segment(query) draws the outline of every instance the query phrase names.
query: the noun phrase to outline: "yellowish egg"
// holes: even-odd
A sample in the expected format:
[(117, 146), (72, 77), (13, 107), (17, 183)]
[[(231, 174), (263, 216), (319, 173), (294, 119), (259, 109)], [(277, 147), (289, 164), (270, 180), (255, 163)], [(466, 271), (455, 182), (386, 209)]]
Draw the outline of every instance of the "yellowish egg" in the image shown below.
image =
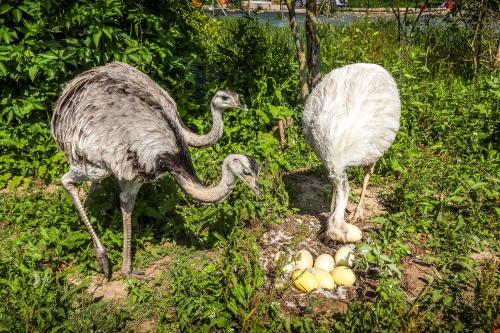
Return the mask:
[(300, 250), (295, 254), (296, 260), (294, 263), (296, 269), (304, 269), (311, 268), (313, 265), (313, 257), (309, 251), (305, 249), (301, 249), (303, 250)]
[(347, 223), (346, 226), (347, 231), (346, 238), (346, 242), (353, 243), (359, 242), (362, 238), (362, 231), (356, 226), (352, 224)]
[(334, 269), (331, 273), (333, 279), (337, 285), (350, 286), (354, 285), (355, 281), (356, 281), (356, 277), (354, 273), (350, 268), (343, 266), (338, 266), (334, 268)]
[(335, 258), (335, 264), (338, 266), (345, 266), (352, 267), (354, 260), (355, 259), (353, 250), (349, 247), (348, 246), (344, 246), (340, 248), (336, 251)]
[(327, 254), (321, 254), (315, 259), (314, 263), (314, 267), (317, 268), (322, 269), (328, 272), (330, 272), (335, 266), (335, 261), (333, 257), (331, 255)]
[(334, 280), (332, 276), (328, 271), (318, 268), (311, 268), (310, 270), (313, 275), (318, 283), (319, 287), (323, 289), (333, 289), (335, 288), (335, 284)]
[(292, 273), (292, 281), (295, 287), (300, 290), (304, 292), (310, 292), (318, 288), (319, 285), (317, 281), (312, 273), (304, 269), (300, 269), (302, 270), (297, 270)]

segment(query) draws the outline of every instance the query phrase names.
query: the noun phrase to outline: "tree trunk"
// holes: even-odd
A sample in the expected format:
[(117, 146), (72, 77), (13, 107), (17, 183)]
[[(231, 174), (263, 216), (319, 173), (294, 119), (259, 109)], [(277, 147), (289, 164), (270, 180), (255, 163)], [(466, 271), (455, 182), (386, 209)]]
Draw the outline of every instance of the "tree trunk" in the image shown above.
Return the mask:
[(297, 57), (299, 65), (299, 74), (301, 86), (301, 94), (304, 101), (305, 101), (309, 93), (309, 88), (308, 81), (306, 57), (302, 44), (300, 37), (300, 33), (298, 27), (296, 19), (295, 10), (293, 0), (285, 0), (289, 15), (289, 20), (290, 26), (295, 43), (297, 53)]
[(391, 5), (391, 9), (393, 12), (396, 18), (397, 22), (397, 33), (398, 33), (397, 37), (397, 41), (400, 42), (401, 40), (402, 28), (400, 18), (400, 11), (399, 2), (397, 2), (396, 5), (397, 6)]
[(320, 44), (320, 37), (316, 27), (316, 14), (317, 4), (316, 0), (307, 0), (306, 5), (306, 31), (307, 53), (307, 61), (309, 72), (309, 88), (311, 91), (320, 80), (321, 61)]

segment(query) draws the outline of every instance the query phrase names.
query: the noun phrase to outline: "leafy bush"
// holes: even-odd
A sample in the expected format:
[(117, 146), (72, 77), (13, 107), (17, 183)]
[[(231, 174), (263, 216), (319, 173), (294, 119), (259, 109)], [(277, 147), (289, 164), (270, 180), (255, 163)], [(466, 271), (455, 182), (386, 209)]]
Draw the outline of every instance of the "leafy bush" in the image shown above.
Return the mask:
[[(203, 39), (202, 47), (196, 47), (197, 54), (209, 53), (213, 48), (211, 44), (217, 40), (216, 33), (218, 25), (215, 21), (193, 10), (185, 3), (165, 1), (156, 4), (146, 1), (122, 1), (114, 0), (58, 2), (58, 0), (21, 2), (11, 1), (3, 2), (0, 8), (0, 92), (1, 98), (0, 133), (0, 188), (10, 181), (12, 186), (19, 185), (22, 176), (33, 176), (51, 180), (62, 173), (64, 166), (61, 155), (57, 154), (49, 132), (50, 111), (64, 83), (85, 70), (112, 61), (121, 61), (129, 63), (158, 79), (165, 80), (169, 87), (182, 86), (189, 77), (186, 73), (191, 55), (195, 50), (193, 42)], [(204, 34), (209, 29), (212, 35)]]

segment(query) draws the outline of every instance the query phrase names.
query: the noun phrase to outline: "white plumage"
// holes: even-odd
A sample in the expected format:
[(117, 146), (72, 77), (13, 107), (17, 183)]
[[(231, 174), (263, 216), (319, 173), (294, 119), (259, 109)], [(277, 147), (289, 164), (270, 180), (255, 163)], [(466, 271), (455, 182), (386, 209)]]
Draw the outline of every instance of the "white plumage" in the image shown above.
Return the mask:
[(325, 240), (345, 240), (345, 231), (344, 213), (347, 203), (349, 189), (347, 177), (345, 171), (347, 167), (361, 165), (365, 166), (365, 179), (360, 201), (352, 217), (353, 221), (363, 217), (361, 205), (368, 181), (370, 175), (376, 162), (390, 146), (394, 140), (400, 124), (400, 99), (396, 83), (390, 74), (382, 67), (374, 64), (359, 63), (345, 66), (332, 71), (321, 80), (308, 97), (305, 104), (303, 115), (303, 122), (304, 134), (315, 152), (327, 168), (334, 187), (330, 217), (322, 235)]

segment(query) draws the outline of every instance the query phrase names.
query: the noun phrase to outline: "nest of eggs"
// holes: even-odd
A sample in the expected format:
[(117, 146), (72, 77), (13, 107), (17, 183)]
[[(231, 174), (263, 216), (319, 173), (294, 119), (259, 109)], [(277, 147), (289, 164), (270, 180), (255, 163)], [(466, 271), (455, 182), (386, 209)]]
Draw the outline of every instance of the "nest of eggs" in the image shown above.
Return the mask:
[[(340, 248), (346, 246), (338, 241), (333, 247), (325, 245), (316, 238), (320, 228), (319, 220), (315, 216), (303, 215), (289, 217), (286, 222), (280, 225), (275, 225), (261, 237), (259, 244), (261, 250), (260, 263), (265, 272), (265, 287), (269, 295), (278, 300), (273, 306), (278, 306), (285, 313), (298, 315), (307, 313), (318, 316), (331, 315), (345, 312), (352, 301), (373, 298), (377, 284), (376, 274), (357, 267), (356, 262), (352, 260), (352, 255), (345, 260), (351, 260), (351, 263), (340, 263), (345, 267), (337, 267), (342, 270), (351, 270), (344, 266), (351, 266), (355, 281), (353, 286), (340, 285), (336, 282), (332, 289), (329, 277), (325, 277), (323, 272), (323, 278), (317, 276), (318, 268), (323, 271), (328, 271), (330, 263)], [(320, 263), (318, 267), (310, 268), (302, 267), (312, 265), (310, 261), (321, 261), (325, 267)], [(319, 282), (316, 286), (309, 273), (315, 276), (317, 281), (323, 280), (323, 288)], [(307, 255), (297, 255), (308, 251), (312, 255), (310, 259)], [(347, 250), (354, 250), (355, 244), (349, 244)], [(304, 260), (309, 263), (298, 263)]]

